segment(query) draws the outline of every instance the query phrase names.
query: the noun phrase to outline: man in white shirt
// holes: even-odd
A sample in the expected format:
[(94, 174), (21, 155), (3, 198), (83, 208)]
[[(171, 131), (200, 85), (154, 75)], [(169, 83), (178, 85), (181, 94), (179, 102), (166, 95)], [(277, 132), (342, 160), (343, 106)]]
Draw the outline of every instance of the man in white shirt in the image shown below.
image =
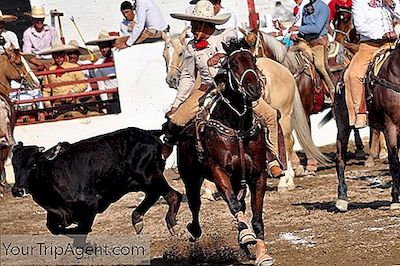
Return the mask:
[(368, 67), (373, 58), (373, 55), (385, 44), (395, 41), (397, 37), (393, 27), (393, 17), (392, 12), (400, 13), (400, 7), (399, 0), (353, 0), (353, 4), (352, 9), (354, 21), (354, 25), (356, 29), (360, 34), (360, 44), (359, 49), (353, 58), (344, 76), (346, 87), (350, 90), (353, 103), (353, 109), (348, 111), (355, 114), (355, 120), (350, 114), (350, 125), (354, 125), (356, 129), (367, 126), (367, 116), (365, 108), (365, 104), (361, 104), (365, 96), (363, 81)]
[(4, 48), (6, 49), (12, 46), (16, 49), (19, 49), (18, 39), (15, 33), (11, 31), (9, 31), (5, 29), (5, 22), (10, 22), (14, 21), (18, 18), (17, 17), (10, 15), (3, 15), (1, 10), (0, 12), (0, 36), (4, 39), (4, 43), (0, 43), (0, 54), (1, 54), (5, 53)]
[(136, 0), (135, 4), (133, 7), (136, 13), (136, 24), (133, 29), (130, 33), (129, 38), (122, 38), (117, 41), (115, 47), (119, 49), (123, 49), (132, 46), (132, 45), (141, 43), (146, 40), (151, 39), (157, 40), (162, 38), (162, 32), (166, 31), (168, 27), (166, 22), (160, 9), (154, 0)]

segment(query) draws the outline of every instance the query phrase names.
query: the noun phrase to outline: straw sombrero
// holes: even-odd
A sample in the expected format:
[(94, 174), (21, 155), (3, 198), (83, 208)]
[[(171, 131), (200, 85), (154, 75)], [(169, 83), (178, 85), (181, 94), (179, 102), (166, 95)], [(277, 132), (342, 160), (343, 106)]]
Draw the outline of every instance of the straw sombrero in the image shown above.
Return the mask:
[(232, 15), (228, 13), (224, 14), (219, 14), (215, 15), (214, 10), (213, 4), (210, 1), (206, 0), (200, 0), (195, 6), (191, 14), (177, 13), (173, 13), (172, 12), (171, 17), (182, 20), (191, 21), (197, 21), (206, 22), (214, 24), (219, 25), (223, 24), (227, 22), (231, 16)]
[(45, 10), (43, 6), (33, 6), (32, 9), (33, 10), (29, 13), (24, 13), (27, 15), (31, 16), (33, 18), (40, 19), (44, 19), (47, 15), (46, 13), (45, 15)]
[(53, 40), (51, 44), (51, 48), (48, 48), (41, 51), (36, 54), (39, 55), (47, 55), (59, 52), (67, 52), (77, 50), (77, 47), (70, 45), (66, 45), (62, 44), (59, 40)]
[(106, 42), (110, 42), (114, 41), (120, 37), (116, 36), (110, 36), (108, 31), (104, 30), (102, 30), (99, 34), (98, 39), (89, 41), (84, 44), (89, 45), (98, 45), (99, 43)]
[(16, 16), (10, 15), (3, 15), (2, 11), (0, 9), (0, 21), (9, 22), (15, 21), (17, 18)]
[(87, 49), (83, 48), (84, 47), (79, 46), (78, 42), (75, 40), (71, 40), (68, 44), (68, 45), (73, 46), (77, 49), (74, 50), (77, 50), (80, 54), (81, 55), (87, 55), (88, 53)]

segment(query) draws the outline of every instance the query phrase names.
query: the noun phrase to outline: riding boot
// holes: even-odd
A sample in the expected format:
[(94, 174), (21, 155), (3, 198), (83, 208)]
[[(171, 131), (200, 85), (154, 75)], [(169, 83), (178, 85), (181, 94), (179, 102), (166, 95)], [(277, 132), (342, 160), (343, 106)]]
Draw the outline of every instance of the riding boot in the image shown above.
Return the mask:
[(162, 150), (162, 156), (165, 161), (168, 157), (169, 157), (173, 150), (173, 146), (178, 143), (178, 138), (183, 129), (183, 127), (176, 125), (169, 120), (163, 124), (162, 129), (162, 130), (164, 134), (164, 142)]

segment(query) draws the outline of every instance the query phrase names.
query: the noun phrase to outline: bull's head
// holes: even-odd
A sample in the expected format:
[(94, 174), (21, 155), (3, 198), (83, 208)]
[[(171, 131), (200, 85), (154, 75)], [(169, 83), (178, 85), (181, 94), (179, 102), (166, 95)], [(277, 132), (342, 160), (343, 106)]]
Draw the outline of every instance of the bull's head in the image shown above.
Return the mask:
[(29, 179), (35, 174), (36, 166), (37, 161), (42, 154), (44, 148), (36, 146), (23, 146), (23, 142), (19, 142), (18, 145), (14, 146), (13, 152), (12, 163), (14, 170), (15, 179), (15, 183), (12, 189), (12, 193), (14, 197), (21, 197), (26, 196), (29, 192)]

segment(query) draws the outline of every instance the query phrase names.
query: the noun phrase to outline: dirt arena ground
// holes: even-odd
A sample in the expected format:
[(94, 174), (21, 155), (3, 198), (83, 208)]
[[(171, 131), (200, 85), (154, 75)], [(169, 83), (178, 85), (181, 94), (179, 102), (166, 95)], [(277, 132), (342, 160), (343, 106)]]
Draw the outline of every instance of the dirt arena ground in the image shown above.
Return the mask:
[[(278, 180), (272, 178), (268, 182), (268, 193), (265, 199), (264, 217), (266, 241), (270, 255), (274, 257), (278, 265), (400, 265), (400, 211), (389, 211), (390, 201), (391, 181), (387, 164), (380, 160), (373, 169), (365, 169), (362, 161), (351, 160), (346, 172), (350, 200), (349, 211), (345, 213), (336, 213), (334, 206), (337, 188), (337, 180), (333, 164), (325, 169), (318, 172), (316, 176), (296, 178), (296, 190), (279, 195), (276, 190)], [(152, 240), (151, 250), (152, 258), (152, 265), (248, 265), (252, 263), (245, 259), (238, 247), (236, 229), (225, 202), (221, 200), (215, 202), (203, 201), (201, 212), (201, 221), (203, 236), (195, 243), (190, 242), (187, 233), (182, 228), (180, 238), (170, 236), (165, 225), (164, 218), (167, 206), (161, 201), (151, 209), (145, 217), (143, 234), (149, 235)], [(33, 202), (31, 197), (16, 199), (8, 193), (0, 203), (0, 234), (49, 234), (45, 225), (45, 211)], [(131, 211), (139, 201), (140, 193), (130, 193), (114, 204), (104, 213), (97, 216), (93, 228), (93, 234), (106, 235), (129, 235), (134, 233), (130, 220)], [(178, 218), (183, 228), (191, 219), (186, 201), (181, 206)], [(171, 184), (183, 193), (183, 186), (176, 173), (168, 171), (167, 176)], [(327, 152), (334, 152), (334, 146), (323, 148)]]

